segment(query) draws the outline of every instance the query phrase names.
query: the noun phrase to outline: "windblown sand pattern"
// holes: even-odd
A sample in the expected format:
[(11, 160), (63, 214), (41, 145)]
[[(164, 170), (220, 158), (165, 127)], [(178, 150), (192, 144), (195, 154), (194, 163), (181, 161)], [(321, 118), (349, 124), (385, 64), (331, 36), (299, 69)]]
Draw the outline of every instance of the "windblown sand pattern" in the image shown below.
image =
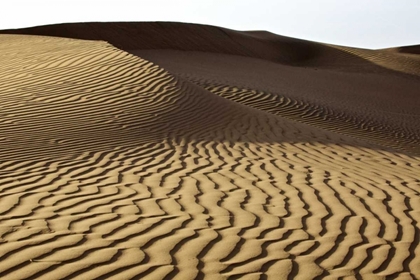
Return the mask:
[(224, 85), (219, 85), (211, 84), (201, 81), (193, 81), (208, 90), (226, 98), (248, 106), (269, 112), (278, 115), (309, 124), (366, 140), (366, 141), (379, 143), (385, 146), (398, 148), (404, 150), (408, 150), (420, 152), (420, 144), (417, 136), (406, 132), (399, 127), (388, 127), (369, 119), (362, 119), (355, 116), (343, 114), (343, 112), (338, 112), (332, 111), (327, 108), (295, 100), (289, 98), (255, 90), (245, 89)]
[[(317, 66), (319, 68), (296, 67), (247, 58), (195, 52), (160, 50), (133, 50), (129, 51), (157, 62), (178, 76), (226, 98), (251, 107), (344, 134), (357, 137), (372, 142), (420, 154), (420, 129), (418, 125), (420, 118), (418, 110), (420, 103), (418, 86), (419, 80), (415, 75), (407, 76), (387, 69), (375, 70), (363, 67), (356, 73), (354, 67), (358, 63), (339, 66), (327, 66), (328, 62)], [(391, 65), (392, 61), (386, 62)]]
[[(387, 129), (381, 130), (381, 119), (369, 111), (363, 116), (363, 110), (353, 116), (343, 105), (343, 118), (334, 118), (333, 125), (325, 124), (340, 113), (336, 109), (329, 114), (329, 108), (284, 96), (249, 81), (249, 87), (233, 76), (206, 74), (175, 67), (172, 74), (157, 64), (121, 50), (103, 41), (91, 41), (28, 35), (0, 35), (0, 144), (0, 279), (340, 279), (420, 279), (420, 189), (418, 143), (412, 107), (397, 108), (410, 114), (398, 120), (383, 119)], [(397, 71), (395, 76), (410, 85), (420, 83), (415, 74)], [(409, 124), (393, 135), (391, 128), (400, 122)], [(374, 75), (391, 75), (390, 69)], [(354, 118), (355, 123), (348, 125), (346, 120)], [(371, 123), (367, 130), (362, 124)]]

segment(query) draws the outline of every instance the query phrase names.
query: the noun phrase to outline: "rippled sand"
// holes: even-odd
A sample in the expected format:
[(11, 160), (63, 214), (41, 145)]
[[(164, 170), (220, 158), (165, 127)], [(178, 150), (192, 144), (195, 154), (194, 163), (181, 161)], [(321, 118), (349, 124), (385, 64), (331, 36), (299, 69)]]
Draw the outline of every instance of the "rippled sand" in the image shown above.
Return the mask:
[(50, 26), (0, 32), (0, 178), (0, 279), (340, 279), (420, 279), (420, 144), (420, 97), (420, 65), (416, 47), (373, 51), (326, 45), (287, 38), (264, 32), (240, 32), (209, 26), (166, 23), (95, 23)]

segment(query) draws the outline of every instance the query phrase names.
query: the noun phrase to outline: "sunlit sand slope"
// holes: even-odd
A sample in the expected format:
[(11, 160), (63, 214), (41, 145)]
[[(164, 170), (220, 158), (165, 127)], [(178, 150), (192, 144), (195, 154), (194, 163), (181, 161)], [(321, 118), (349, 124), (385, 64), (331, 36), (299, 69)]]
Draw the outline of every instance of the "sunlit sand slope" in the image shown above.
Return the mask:
[[(254, 92), (252, 97), (244, 97), (246, 93), (210, 84), (192, 83), (179, 75), (174, 76), (156, 64), (120, 50), (103, 41), (87, 41), (39, 36), (1, 35), (0, 40), (0, 214), (0, 278), (9, 279), (276, 279), (334, 279), (341, 277), (375, 279), (415, 279), (420, 277), (419, 221), (420, 159), (412, 150), (401, 150), (384, 142), (336, 133), (318, 125), (325, 119), (318, 114), (304, 115), (317, 126), (295, 121), (290, 113), (272, 112), (278, 101), (267, 91)], [(298, 116), (301, 109), (296, 106)]]

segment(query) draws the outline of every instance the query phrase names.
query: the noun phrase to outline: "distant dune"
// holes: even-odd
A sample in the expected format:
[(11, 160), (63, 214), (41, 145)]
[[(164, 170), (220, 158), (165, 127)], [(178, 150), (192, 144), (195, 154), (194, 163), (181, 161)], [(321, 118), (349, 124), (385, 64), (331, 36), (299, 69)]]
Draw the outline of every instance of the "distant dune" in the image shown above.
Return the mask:
[(412, 46), (408, 46), (400, 47), (385, 49), (383, 50), (390, 51), (394, 51), (399, 53), (408, 54), (412, 54), (416, 55), (420, 54), (420, 45), (414, 45)]
[(153, 23), (75, 23), (0, 31), (0, 279), (368, 279), (420, 279), (420, 65), (419, 46), (412, 46), (378, 50), (369, 50), (330, 45), (289, 38), (263, 31), (237, 31), (205, 25), (157, 22)]

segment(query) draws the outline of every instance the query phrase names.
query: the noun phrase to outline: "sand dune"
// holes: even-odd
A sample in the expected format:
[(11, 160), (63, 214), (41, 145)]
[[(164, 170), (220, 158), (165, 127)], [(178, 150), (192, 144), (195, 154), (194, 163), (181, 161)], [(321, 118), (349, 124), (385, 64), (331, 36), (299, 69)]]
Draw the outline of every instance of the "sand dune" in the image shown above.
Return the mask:
[(362, 69), (358, 72), (337, 71), (330, 69), (320, 69), (296, 67), (249, 58), (197, 52), (185, 52), (166, 50), (131, 50), (130, 52), (155, 62), (179, 77), (190, 81), (226, 98), (260, 109), (349, 135), (358, 137), (369, 141), (374, 138), (373, 142), (419, 153), (420, 128), (418, 124), (420, 117), (418, 110), (420, 106), (418, 79), (399, 75), (389, 71), (380, 74)]
[(166, 23), (94, 23), (58, 25), (0, 32), (0, 107), (0, 279), (227, 279), (420, 279), (420, 176), (418, 95), (420, 82), (416, 55), (390, 50), (361, 50), (302, 41), (263, 32), (240, 32), (207, 26)]
[[(133, 22), (100, 23), (94, 22), (92, 23), (83, 23), (61, 24), (10, 30), (1, 30), (0, 33), (7, 34), (20, 34), (53, 36), (89, 40), (105, 40), (121, 50), (156, 49), (162, 49), (205, 52), (237, 55), (262, 59), (289, 65), (297, 65), (349, 68), (354, 67), (358, 72), (362, 69), (368, 69), (372, 71), (381, 71), (382, 67), (379, 67), (373, 62), (369, 58), (382, 57), (385, 53), (389, 58), (390, 52), (385, 50), (371, 52), (361, 49), (323, 44), (278, 35), (264, 31), (237, 31), (213, 26), (168, 22)], [(357, 56), (353, 53), (368, 53), (368, 58)]]

